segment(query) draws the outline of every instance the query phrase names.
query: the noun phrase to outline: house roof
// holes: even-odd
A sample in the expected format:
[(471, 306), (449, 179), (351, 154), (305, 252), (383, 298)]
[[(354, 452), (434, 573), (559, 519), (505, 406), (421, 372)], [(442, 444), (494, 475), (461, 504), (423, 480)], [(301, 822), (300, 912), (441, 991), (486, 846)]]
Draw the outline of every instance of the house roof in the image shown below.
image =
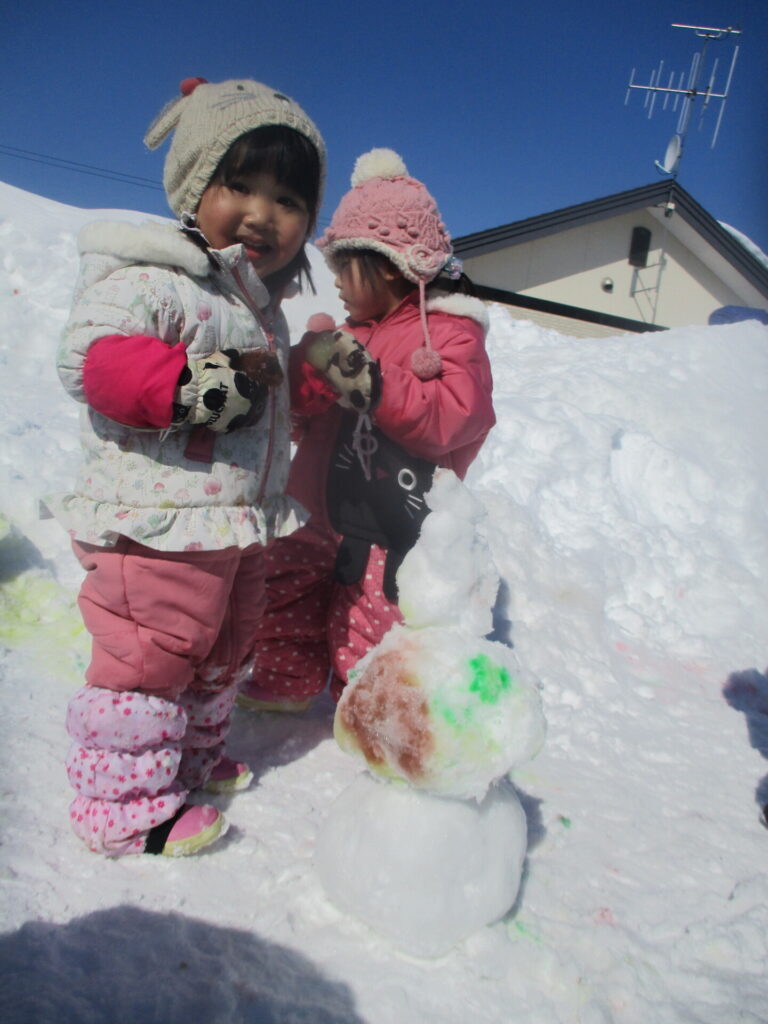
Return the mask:
[(453, 244), (456, 255), (465, 259), (495, 251), (639, 209), (647, 209), (660, 220), (667, 219), (667, 227), (710, 268), (714, 257), (722, 274), (722, 260), (768, 299), (768, 268), (729, 231), (707, 212), (677, 181), (663, 178), (655, 183), (454, 239)]

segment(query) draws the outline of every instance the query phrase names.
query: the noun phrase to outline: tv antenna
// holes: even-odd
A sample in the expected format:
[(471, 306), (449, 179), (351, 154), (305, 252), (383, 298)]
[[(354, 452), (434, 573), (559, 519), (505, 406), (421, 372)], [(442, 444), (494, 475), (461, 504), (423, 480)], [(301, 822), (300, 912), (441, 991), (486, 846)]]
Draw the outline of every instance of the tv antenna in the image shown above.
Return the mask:
[(699, 130), (711, 100), (720, 100), (720, 106), (710, 148), (716, 144), (739, 50), (735, 44), (724, 88), (718, 93), (715, 88), (719, 59), (715, 57), (706, 85), (702, 85), (706, 75), (706, 54), (710, 42), (740, 35), (742, 30), (731, 27), (719, 28), (679, 24), (675, 23), (670, 27), (694, 31), (695, 35), (704, 40), (701, 50), (694, 53), (688, 73), (670, 71), (665, 81), (664, 60), (660, 61), (658, 67), (651, 72), (649, 84), (645, 85), (635, 83), (635, 71), (633, 67), (625, 99), (626, 106), (633, 89), (644, 90), (646, 94), (644, 104), (649, 120), (653, 115), (657, 98), (663, 94), (662, 110), (666, 110), (671, 100), (673, 113), (680, 108), (676, 130), (668, 144), (663, 161), (654, 161), (660, 173), (676, 177), (682, 157), (686, 137), (693, 117), (694, 105), (699, 98), (703, 99), (699, 120)]

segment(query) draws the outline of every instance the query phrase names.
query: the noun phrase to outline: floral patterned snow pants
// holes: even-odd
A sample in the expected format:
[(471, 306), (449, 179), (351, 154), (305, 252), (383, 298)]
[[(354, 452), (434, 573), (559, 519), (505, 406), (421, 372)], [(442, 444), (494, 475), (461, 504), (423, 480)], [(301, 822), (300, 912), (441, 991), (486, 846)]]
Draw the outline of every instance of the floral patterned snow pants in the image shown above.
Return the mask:
[(86, 674), (87, 686), (75, 693), (68, 707), (67, 728), (72, 741), (66, 762), (69, 779), (77, 794), (70, 808), (71, 824), (90, 849), (111, 856), (142, 852), (148, 831), (169, 818), (183, 805), (190, 790), (204, 784), (220, 759), (239, 682), (250, 670), (254, 638), (264, 605), (264, 549), (257, 544), (245, 550), (229, 548), (222, 551), (160, 552), (121, 537), (116, 547), (105, 548), (73, 542), (75, 553), (87, 571), (79, 596), (80, 609), (93, 641), (92, 659)]

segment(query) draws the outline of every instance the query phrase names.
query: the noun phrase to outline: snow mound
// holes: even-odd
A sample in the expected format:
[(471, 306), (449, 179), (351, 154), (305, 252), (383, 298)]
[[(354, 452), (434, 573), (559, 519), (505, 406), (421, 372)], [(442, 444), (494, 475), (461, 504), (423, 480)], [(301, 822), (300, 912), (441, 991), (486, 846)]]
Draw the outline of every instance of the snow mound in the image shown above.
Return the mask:
[[(68, 829), (64, 715), (69, 696), (83, 683), (75, 601), (81, 571), (58, 524), (37, 519), (38, 497), (70, 486), (79, 457), (77, 406), (62, 392), (53, 363), (76, 272), (77, 230), (102, 213), (65, 207), (0, 184), (0, 371), (19, 388), (0, 405), (0, 508), (16, 531), (8, 547), (0, 545), (0, 586), (5, 597), (34, 579), (50, 582), (63, 604), (31, 596), (18, 609), (24, 627), (1, 641), (0, 890), (4, 933), (0, 950), (0, 1018), (17, 1023), (103, 1020), (107, 977), (114, 1020), (166, 1018), (317, 1020), (361, 1024), (465, 1024), (469, 1011), (479, 1021), (700, 1024), (765, 1020), (768, 947), (768, 834), (758, 818), (768, 800), (768, 445), (768, 328), (754, 322), (577, 341), (517, 320), (493, 304), (489, 338), (497, 422), (466, 482), (488, 511), (483, 530), (501, 581), (493, 616), (493, 638), (509, 645), (539, 685), (549, 730), (541, 753), (515, 770), (515, 788), (527, 818), (527, 858), (520, 897), (510, 913), (455, 945), (439, 960), (415, 962), (327, 899), (314, 859), (330, 804), (354, 782), (361, 766), (332, 740), (332, 702), (321, 700), (305, 716), (235, 716), (228, 752), (251, 763), (257, 782), (235, 798), (214, 797), (233, 824), (220, 848), (186, 862), (107, 862), (91, 855)], [(331, 276), (316, 262), (317, 292), (285, 303), (298, 341), (310, 313), (338, 310)], [(62, 611), (60, 628), (43, 621), (54, 607)]]

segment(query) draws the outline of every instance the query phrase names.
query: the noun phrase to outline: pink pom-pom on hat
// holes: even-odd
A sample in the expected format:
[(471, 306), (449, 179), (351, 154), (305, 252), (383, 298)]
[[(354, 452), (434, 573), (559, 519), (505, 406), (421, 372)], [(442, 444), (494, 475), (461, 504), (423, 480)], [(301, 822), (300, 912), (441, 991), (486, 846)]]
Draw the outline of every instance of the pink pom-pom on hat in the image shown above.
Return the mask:
[(332, 330), (336, 327), (333, 319), (329, 314), (323, 313), (317, 313), (309, 317), (306, 326), (307, 331), (313, 333), (321, 333), (328, 330)]
[(418, 349), (414, 352), (411, 358), (411, 367), (412, 371), (416, 377), (424, 381), (432, 379), (439, 376), (442, 371), (442, 361), (440, 355), (430, 347), (425, 346)]

